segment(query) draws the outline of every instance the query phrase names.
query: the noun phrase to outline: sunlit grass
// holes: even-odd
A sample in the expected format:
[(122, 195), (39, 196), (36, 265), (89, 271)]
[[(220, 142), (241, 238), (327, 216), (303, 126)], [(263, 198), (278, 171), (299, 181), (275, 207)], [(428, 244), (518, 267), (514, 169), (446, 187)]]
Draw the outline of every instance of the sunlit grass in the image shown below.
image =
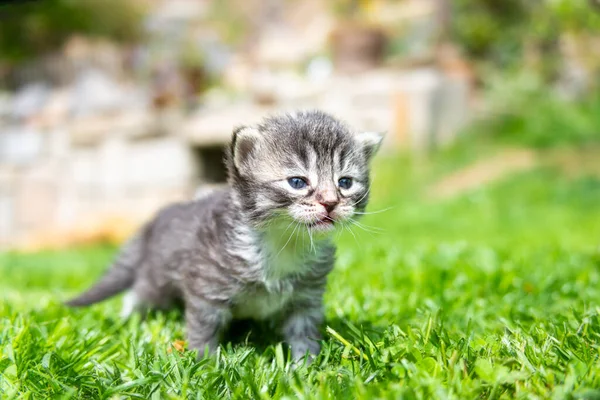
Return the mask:
[(9, 398), (225, 398), (423, 398), (557, 398), (597, 398), (600, 385), (600, 251), (600, 180), (593, 177), (564, 177), (553, 169), (540, 169), (511, 177), (448, 200), (426, 200), (423, 194), (428, 182), (465, 160), (460, 152), (427, 162), (427, 167), (406, 161), (380, 162), (369, 211), (390, 210), (366, 216), (361, 223), (380, 232), (366, 232), (354, 227), (356, 237), (345, 232), (339, 239), (338, 261), (327, 291), (323, 352), (309, 368), (291, 369), (286, 350), (264, 326), (255, 326), (224, 345), (214, 359), (197, 362), (193, 354), (180, 351), (178, 341), (186, 337), (181, 316), (175, 312), (122, 322), (118, 320), (118, 298), (87, 309), (69, 310), (59, 302), (92, 282), (103, 270), (115, 251), (111, 246), (23, 255), (11, 253), (0, 254), (0, 398)]

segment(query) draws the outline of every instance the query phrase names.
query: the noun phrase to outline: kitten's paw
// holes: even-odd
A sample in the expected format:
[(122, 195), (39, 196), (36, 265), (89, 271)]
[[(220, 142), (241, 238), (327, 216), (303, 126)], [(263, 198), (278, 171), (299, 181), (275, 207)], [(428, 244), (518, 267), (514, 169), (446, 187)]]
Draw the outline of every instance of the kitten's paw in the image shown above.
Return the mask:
[(320, 352), (320, 346), (319, 342), (312, 340), (307, 340), (305, 341), (299, 341), (291, 344), (292, 368), (296, 369), (297, 368), (303, 366), (309, 366), (314, 360)]
[(314, 361), (316, 359), (316, 355), (314, 354), (307, 353), (299, 357), (293, 357), (291, 362), (290, 367), (294, 370), (305, 367), (309, 367)]
[(199, 361), (203, 359), (209, 359), (215, 357), (218, 351), (219, 345), (217, 341), (211, 339), (211, 341), (199, 343), (200, 342), (192, 342), (188, 345), (190, 350), (196, 352), (197, 360)]

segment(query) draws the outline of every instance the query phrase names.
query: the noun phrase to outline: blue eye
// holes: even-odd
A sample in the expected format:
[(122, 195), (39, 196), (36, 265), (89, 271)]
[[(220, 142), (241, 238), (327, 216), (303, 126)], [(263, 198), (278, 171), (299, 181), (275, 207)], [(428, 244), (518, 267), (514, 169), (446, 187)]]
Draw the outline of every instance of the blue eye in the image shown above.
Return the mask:
[(302, 189), (306, 187), (307, 185), (307, 183), (305, 179), (298, 177), (292, 177), (288, 179), (288, 182), (291, 187), (295, 189)]
[(340, 178), (338, 181), (338, 186), (343, 189), (349, 189), (352, 185), (353, 183), (352, 178), (351, 178), (343, 177), (345, 178)]

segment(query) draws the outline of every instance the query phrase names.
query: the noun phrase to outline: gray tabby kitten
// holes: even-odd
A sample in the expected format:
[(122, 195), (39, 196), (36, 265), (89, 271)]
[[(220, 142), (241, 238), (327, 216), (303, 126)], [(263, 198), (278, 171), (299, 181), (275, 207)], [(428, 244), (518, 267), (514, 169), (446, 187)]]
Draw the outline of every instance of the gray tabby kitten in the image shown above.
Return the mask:
[(276, 322), (296, 359), (319, 353), (319, 326), (323, 320), (322, 300), (328, 273), (333, 269), (335, 248), (330, 237), (333, 230), (363, 212), (368, 201), (369, 187), (369, 162), (380, 145), (382, 135), (373, 133), (353, 133), (345, 125), (323, 112), (311, 111), (271, 117), (254, 127), (240, 127), (234, 131), (227, 159), (229, 186), (198, 197), (195, 201), (172, 205), (164, 209), (123, 247), (113, 266), (95, 286), (66, 304), (73, 306), (83, 306), (98, 302), (130, 288), (124, 302), (123, 316), (144, 307), (167, 308), (180, 299), (184, 302), (189, 346), (193, 349), (213, 351), (218, 345), (220, 334), (233, 318), (271, 319)]

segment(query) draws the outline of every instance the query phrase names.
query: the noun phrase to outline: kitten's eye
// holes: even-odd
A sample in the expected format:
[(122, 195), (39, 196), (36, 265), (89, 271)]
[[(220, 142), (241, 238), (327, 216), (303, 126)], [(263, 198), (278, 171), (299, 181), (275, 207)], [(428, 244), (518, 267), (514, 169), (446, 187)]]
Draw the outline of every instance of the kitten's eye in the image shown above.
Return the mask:
[(338, 186), (343, 189), (349, 189), (352, 185), (353, 183), (352, 178), (345, 177), (338, 179)]
[(302, 189), (306, 187), (307, 186), (307, 182), (304, 178), (298, 177), (292, 177), (288, 179), (288, 182), (291, 187), (295, 189)]

